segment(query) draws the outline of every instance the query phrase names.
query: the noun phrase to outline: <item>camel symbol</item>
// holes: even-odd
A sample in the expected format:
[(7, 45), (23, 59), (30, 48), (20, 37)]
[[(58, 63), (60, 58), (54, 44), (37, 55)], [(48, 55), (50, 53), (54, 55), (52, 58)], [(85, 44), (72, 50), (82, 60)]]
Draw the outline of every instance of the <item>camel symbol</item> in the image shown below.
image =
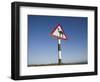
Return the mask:
[(63, 37), (63, 32), (61, 30), (60, 31), (58, 27), (59, 37)]

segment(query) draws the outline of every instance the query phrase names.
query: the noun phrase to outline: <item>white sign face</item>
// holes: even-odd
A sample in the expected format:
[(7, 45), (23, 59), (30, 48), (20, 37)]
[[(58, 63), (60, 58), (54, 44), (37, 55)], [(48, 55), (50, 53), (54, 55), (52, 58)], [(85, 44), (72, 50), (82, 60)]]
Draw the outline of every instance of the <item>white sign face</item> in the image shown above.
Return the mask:
[(66, 40), (67, 38), (67, 37), (64, 32), (64, 31), (59, 23), (56, 27), (51, 33), (52, 36), (57, 38), (58, 39), (62, 39)]

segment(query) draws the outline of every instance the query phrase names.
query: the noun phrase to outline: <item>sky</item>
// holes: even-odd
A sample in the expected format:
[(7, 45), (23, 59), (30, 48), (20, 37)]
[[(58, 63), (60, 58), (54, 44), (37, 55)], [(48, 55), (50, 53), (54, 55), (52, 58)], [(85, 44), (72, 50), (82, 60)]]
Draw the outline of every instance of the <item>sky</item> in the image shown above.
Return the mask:
[(58, 44), (57, 39), (51, 36), (50, 34), (54, 28), (55, 28), (57, 24), (60, 24), (62, 27), (65, 33), (68, 37), (68, 40), (61, 40), (62, 56), (62, 62), (65, 63), (74, 63), (81, 62), (85, 62), (89, 61), (87, 59), (88, 54), (87, 53), (87, 25), (88, 21), (87, 17), (77, 17), (61, 16), (50, 16), (34, 15), (28, 15), (28, 65), (39, 64), (44, 64), (57, 63), (58, 61)]

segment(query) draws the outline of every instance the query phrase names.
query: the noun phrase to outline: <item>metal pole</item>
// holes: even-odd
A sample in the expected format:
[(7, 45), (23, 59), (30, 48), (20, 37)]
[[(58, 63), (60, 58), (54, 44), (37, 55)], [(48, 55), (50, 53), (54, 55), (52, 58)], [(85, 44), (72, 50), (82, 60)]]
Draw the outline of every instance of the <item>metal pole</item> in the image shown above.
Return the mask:
[(62, 60), (61, 53), (61, 39), (58, 39), (58, 64), (60, 65), (62, 61), (60, 60)]

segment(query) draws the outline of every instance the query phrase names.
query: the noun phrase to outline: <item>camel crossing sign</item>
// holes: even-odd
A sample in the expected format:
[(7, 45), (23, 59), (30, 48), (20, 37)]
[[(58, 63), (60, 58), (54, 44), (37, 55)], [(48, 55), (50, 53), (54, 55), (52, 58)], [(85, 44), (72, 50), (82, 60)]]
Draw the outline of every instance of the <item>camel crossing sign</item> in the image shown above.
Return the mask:
[(58, 38), (56, 39), (61, 39), (66, 40), (67, 38), (67, 36), (65, 34), (63, 29), (60, 24), (58, 24), (51, 33), (51, 36)]
[(56, 39), (57, 37), (58, 43), (58, 64), (61, 65), (62, 63), (62, 58), (61, 45), (61, 40), (65, 40), (69, 38), (65, 35), (65, 34), (63, 29), (60, 24), (58, 24), (51, 33), (51, 36), (55, 37)]

